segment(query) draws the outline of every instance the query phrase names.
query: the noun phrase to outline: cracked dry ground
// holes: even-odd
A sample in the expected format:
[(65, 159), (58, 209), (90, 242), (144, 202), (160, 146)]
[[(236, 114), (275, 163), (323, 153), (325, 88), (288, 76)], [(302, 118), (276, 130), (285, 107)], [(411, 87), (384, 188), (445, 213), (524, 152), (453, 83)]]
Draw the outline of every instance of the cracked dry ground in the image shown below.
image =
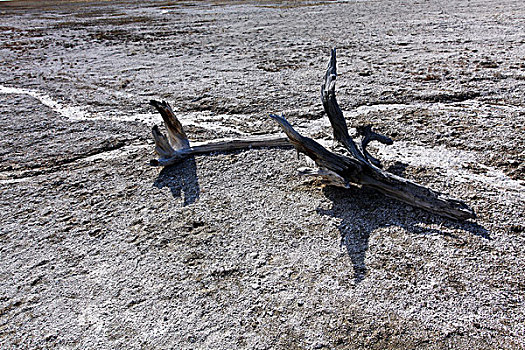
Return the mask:
[[(54, 1), (0, 2), (0, 286), (0, 348), (14, 348), (363, 349), (525, 349), (524, 157), (525, 133), (525, 10), (522, 1), (475, 1), (432, 1), (282, 2)], [(440, 218), (363, 189), (337, 190), (296, 175), (296, 169), (307, 162), (290, 150), (254, 150), (197, 157), (163, 170), (147, 165), (152, 157), (151, 124), (161, 121), (146, 104), (150, 98), (169, 100), (194, 141), (279, 132), (266, 114), (281, 111), (305, 134), (330, 144), (331, 132), (319, 99), (320, 84), (332, 45), (338, 47), (338, 98), (351, 129), (368, 122), (397, 142), (373, 150), (391, 171), (462, 199), (474, 208), (479, 218), (463, 223)]]

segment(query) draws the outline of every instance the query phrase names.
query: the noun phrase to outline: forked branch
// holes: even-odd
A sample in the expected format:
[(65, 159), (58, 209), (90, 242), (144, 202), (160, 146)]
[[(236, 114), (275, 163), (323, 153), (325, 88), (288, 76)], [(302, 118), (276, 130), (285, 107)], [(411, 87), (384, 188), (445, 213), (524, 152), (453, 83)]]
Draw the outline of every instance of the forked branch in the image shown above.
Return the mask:
[(390, 138), (372, 131), (371, 125), (364, 125), (366, 126), (361, 126), (357, 128), (357, 132), (362, 136), (361, 147), (363, 154), (367, 160), (376, 166), (381, 167), (380, 161), (374, 157), (368, 152), (366, 148), (369, 143), (374, 140), (387, 145), (392, 145), (394, 141)]
[(188, 139), (182, 125), (175, 115), (170, 105), (166, 102), (161, 102), (153, 100), (149, 104), (155, 107), (162, 116), (168, 134), (168, 138), (160, 131), (157, 125), (153, 126), (152, 133), (155, 143), (155, 150), (159, 157), (150, 161), (150, 164), (156, 166), (167, 166), (175, 164), (185, 159), (194, 155), (205, 154), (216, 152), (229, 152), (237, 150), (256, 148), (264, 148), (279, 147), (286, 148), (291, 147), (290, 143), (286, 137), (278, 136), (260, 136), (242, 139), (233, 139), (222, 141), (212, 141), (205, 144), (191, 147)]

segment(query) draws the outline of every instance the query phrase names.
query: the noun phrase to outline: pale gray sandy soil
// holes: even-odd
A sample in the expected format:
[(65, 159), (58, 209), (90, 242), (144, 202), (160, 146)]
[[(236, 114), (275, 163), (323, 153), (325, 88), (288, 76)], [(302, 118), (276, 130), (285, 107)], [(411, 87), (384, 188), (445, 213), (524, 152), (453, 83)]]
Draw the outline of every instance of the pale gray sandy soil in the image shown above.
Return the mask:
[[(525, 178), (525, 7), (521, 0), (485, 1), (211, 2), (125, 1), (92, 2), (0, 1), (0, 348), (183, 349), (525, 349)], [(459, 223), (415, 209), (368, 190), (323, 188), (318, 182), (296, 176), (296, 169), (307, 162), (290, 149), (255, 150), (195, 157), (167, 170), (147, 165), (154, 156), (150, 128), (161, 120), (147, 104), (149, 99), (165, 99), (173, 105), (193, 141), (279, 132), (266, 114), (281, 111), (304, 133), (330, 145), (331, 132), (319, 100), (321, 78), (332, 46), (339, 47), (338, 97), (351, 128), (368, 122), (397, 141), (393, 146), (374, 149), (390, 170), (466, 201), (478, 213), (478, 219)]]

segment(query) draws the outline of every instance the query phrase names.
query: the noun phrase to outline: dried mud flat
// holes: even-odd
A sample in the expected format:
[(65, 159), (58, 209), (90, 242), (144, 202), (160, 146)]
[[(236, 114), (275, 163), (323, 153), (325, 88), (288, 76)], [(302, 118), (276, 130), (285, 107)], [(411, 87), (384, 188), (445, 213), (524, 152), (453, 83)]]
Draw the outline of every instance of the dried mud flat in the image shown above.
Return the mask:
[[(525, 185), (524, 181), (525, 109), (525, 10), (522, 1), (422, 1), (411, 4), (396, 1), (300, 2), (183, 2), (151, 1), (71, 2), (0, 2), (0, 157), (0, 348), (10, 348), (365, 349), (525, 349)], [(281, 111), (305, 134), (329, 143), (331, 132), (319, 99), (321, 78), (332, 46), (339, 47), (338, 99), (352, 128), (369, 122), (397, 142), (374, 150), (391, 171), (462, 199), (475, 209), (478, 219), (458, 223), (407, 206), (370, 191), (333, 189), (296, 175), (296, 169), (306, 163), (291, 150), (256, 150), (197, 157), (163, 170), (147, 165), (154, 156), (150, 128), (161, 120), (146, 103), (151, 98), (170, 101), (193, 141), (280, 132), (266, 114)]]

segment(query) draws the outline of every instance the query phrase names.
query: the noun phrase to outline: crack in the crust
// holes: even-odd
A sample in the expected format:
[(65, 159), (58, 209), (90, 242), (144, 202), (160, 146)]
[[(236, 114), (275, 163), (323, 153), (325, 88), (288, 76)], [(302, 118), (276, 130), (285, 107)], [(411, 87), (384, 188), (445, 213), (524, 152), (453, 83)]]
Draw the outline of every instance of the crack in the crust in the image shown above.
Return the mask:
[(118, 140), (118, 141), (105, 145), (101, 147), (92, 149), (87, 152), (68, 158), (54, 160), (47, 164), (45, 168), (41, 165), (37, 166), (30, 170), (8, 171), (4, 171), (0, 172), (0, 177), (3, 180), (11, 180), (29, 178), (41, 175), (53, 173), (61, 170), (63, 165), (70, 164), (101, 154), (117, 150), (123, 148), (128, 140)]
[(418, 102), (428, 104), (439, 103), (443, 104), (463, 102), (475, 99), (483, 95), (481, 92), (475, 91), (451, 92), (453, 93), (442, 92), (431, 94), (400, 96), (396, 98), (389, 98), (382, 100), (373, 100), (355, 105), (354, 108), (362, 108), (387, 105), (406, 106), (411, 106)]
[(426, 102), (435, 103), (449, 103), (462, 102), (474, 99), (481, 96), (481, 93), (476, 91), (464, 91), (466, 92), (452, 93), (443, 93), (431, 94), (418, 96), (415, 98)]
[(125, 146), (127, 140), (117, 140), (117, 141), (105, 145), (101, 147), (92, 149), (88, 152), (74, 156), (74, 157), (63, 159), (58, 160), (54, 162), (53, 166), (58, 166), (71, 163), (99, 154), (112, 151), (121, 148)]

